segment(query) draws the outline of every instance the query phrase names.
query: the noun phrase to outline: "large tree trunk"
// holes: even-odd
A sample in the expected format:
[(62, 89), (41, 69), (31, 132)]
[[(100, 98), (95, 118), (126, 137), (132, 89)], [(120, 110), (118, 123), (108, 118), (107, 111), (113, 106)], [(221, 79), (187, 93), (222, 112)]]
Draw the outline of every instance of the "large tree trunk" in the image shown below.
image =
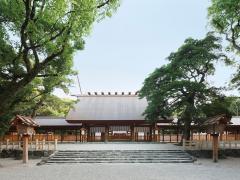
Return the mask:
[(4, 90), (1, 91), (0, 96), (0, 116), (5, 114), (11, 111), (11, 108), (14, 104), (15, 99), (19, 92), (35, 78), (37, 74), (37, 72), (35, 72), (25, 77), (20, 81), (18, 82), (13, 82), (8, 85), (9, 86), (4, 87)]
[(191, 122), (187, 121), (189, 122), (185, 121), (184, 124), (183, 138), (186, 140), (190, 140), (191, 132)]
[(184, 127), (183, 138), (187, 140), (190, 140), (191, 132), (191, 123), (193, 119), (194, 107), (194, 95), (193, 95), (189, 97), (188, 100), (188, 105), (185, 110), (183, 117), (184, 123)]

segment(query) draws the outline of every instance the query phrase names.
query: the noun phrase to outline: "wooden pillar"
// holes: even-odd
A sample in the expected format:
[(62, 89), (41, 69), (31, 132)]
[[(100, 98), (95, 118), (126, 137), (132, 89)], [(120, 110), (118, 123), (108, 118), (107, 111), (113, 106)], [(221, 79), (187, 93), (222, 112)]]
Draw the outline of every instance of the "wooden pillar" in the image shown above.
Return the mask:
[(63, 142), (63, 130), (60, 131), (61, 135), (61, 142)]
[(79, 133), (80, 131), (79, 138), (79, 142), (82, 142), (82, 130), (80, 128)]
[(105, 126), (105, 142), (108, 142), (109, 138), (109, 127), (107, 126)]
[(177, 127), (177, 142), (179, 142), (179, 129)]
[(134, 129), (135, 129), (134, 125), (132, 125), (131, 128), (131, 141), (135, 141), (135, 133)]
[(164, 129), (162, 129), (163, 136), (162, 140), (164, 143)]
[(213, 149), (213, 154), (212, 152), (213, 156), (213, 162), (217, 162), (218, 160), (218, 138), (219, 134), (212, 134), (213, 140), (213, 145), (212, 143)]
[(86, 127), (87, 138), (87, 142), (91, 141), (90, 138), (90, 127)]
[(170, 142), (172, 142), (172, 137), (171, 139), (172, 132), (170, 130)]
[(223, 138), (223, 133), (220, 133), (220, 141), (224, 140), (223, 139), (222, 136)]
[(239, 130), (237, 130), (237, 140), (239, 140)]
[(193, 136), (194, 132), (193, 130), (190, 130), (191, 138), (190, 140), (193, 140)]
[(77, 137), (77, 130), (75, 130), (75, 134), (76, 138), (75, 140), (77, 143), (78, 138)]
[(160, 142), (160, 131), (161, 131), (159, 127), (158, 130), (158, 140), (156, 141)]
[(30, 136), (26, 135), (23, 135), (23, 163), (28, 163), (28, 137)]
[(151, 125), (150, 130), (149, 141), (152, 141), (153, 140), (152, 135), (153, 130), (151, 129), (153, 129)]

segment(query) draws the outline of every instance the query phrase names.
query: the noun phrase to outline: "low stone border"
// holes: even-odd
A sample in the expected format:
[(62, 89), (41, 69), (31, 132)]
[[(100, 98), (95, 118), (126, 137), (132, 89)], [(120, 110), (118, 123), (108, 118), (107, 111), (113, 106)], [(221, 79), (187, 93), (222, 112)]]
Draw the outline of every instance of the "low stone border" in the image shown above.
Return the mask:
[[(212, 150), (187, 150), (185, 151), (194, 157), (199, 158), (212, 158)], [(228, 157), (228, 156), (231, 157), (240, 157), (240, 149), (226, 149), (224, 150), (219, 150), (219, 159), (224, 159)]]
[[(9, 150), (3, 149), (0, 153), (0, 158), (13, 158), (17, 160), (23, 159), (22, 158), (22, 151), (20, 150)], [(38, 159), (43, 157), (47, 157), (52, 154), (53, 154), (54, 151), (50, 150), (52, 151), (44, 151), (40, 150), (42, 151), (29, 151), (29, 159)]]

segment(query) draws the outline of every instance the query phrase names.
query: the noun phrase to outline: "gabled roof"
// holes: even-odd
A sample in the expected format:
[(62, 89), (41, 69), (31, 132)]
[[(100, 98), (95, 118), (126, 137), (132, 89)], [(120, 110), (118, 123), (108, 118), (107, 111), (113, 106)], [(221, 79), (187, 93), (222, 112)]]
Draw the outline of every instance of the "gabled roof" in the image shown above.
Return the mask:
[(67, 121), (82, 120), (82, 121), (99, 120), (143, 120), (145, 119), (143, 115), (142, 115), (145, 110), (147, 106), (147, 102), (146, 99), (141, 99), (136, 95), (132, 95), (126, 94), (128, 95), (92, 95), (80, 96), (79, 99), (79, 103), (75, 104), (74, 108), (70, 110), (66, 118)]
[(11, 125), (16, 126), (18, 124), (26, 125), (27, 126), (34, 127), (39, 126), (37, 122), (36, 122), (30, 117), (18, 115), (16, 115), (16, 116), (10, 123)]
[(227, 115), (225, 114), (220, 114), (222, 115), (218, 115), (210, 118), (205, 121), (203, 125), (212, 125), (225, 124), (229, 124), (229, 123), (231, 119), (232, 118), (227, 117)]
[(48, 126), (82, 126), (82, 123), (71, 124), (67, 122), (65, 118), (64, 117), (60, 117), (44, 116), (37, 116), (35, 119), (35, 120), (41, 127)]

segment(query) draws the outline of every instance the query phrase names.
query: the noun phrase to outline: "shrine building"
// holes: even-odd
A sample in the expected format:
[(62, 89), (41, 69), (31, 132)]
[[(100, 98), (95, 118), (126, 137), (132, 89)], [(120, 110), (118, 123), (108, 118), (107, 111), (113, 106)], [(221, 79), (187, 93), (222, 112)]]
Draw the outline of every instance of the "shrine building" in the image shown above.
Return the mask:
[(77, 141), (85, 142), (100, 141), (158, 141), (159, 130), (159, 126), (165, 123), (169, 124), (173, 119), (162, 118), (155, 122), (147, 122), (143, 114), (147, 106), (146, 98), (140, 99), (137, 93), (120, 93), (122, 94), (114, 93), (115, 94), (107, 93), (108, 94), (100, 93), (101, 94), (96, 93), (89, 93), (86, 95), (82, 95), (78, 96), (78, 101), (75, 105), (69, 112), (65, 118), (60, 118), (38, 117), (35, 120), (40, 126), (37, 131), (40, 132), (53, 132), (59, 135), (59, 139), (67, 141), (71, 139)]

